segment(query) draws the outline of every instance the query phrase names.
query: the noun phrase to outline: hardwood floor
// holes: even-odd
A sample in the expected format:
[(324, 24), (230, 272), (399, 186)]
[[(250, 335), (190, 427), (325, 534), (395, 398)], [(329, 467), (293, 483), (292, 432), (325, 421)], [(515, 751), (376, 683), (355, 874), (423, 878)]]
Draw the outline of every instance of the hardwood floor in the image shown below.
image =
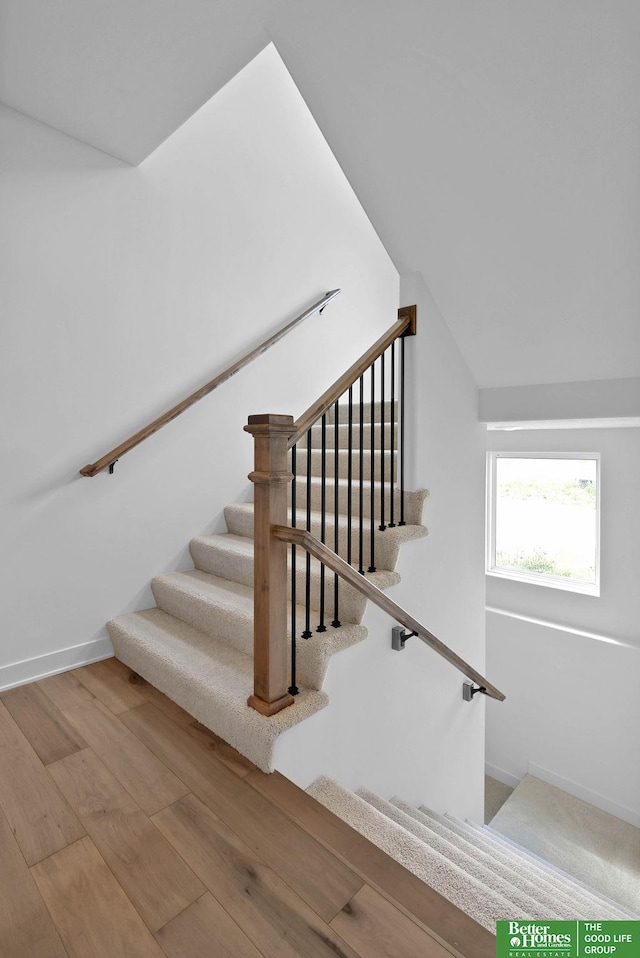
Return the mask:
[(447, 958), (493, 958), (496, 939), (283, 777), (265, 774), (114, 658), (0, 694), (0, 947), (1, 958), (226, 958)]

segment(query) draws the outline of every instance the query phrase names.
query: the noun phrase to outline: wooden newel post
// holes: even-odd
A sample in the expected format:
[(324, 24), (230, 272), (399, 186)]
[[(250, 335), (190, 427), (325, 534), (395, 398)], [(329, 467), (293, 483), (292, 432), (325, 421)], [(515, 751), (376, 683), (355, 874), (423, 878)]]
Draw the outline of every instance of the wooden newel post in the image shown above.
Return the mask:
[(254, 507), (254, 691), (247, 703), (263, 715), (270, 716), (292, 704), (295, 700), (288, 690), (287, 597), (287, 544), (272, 537), (271, 530), (274, 525), (287, 525), (288, 487), (293, 478), (290, 468), (288, 452), (288, 438), (296, 432), (293, 416), (270, 414), (250, 416), (245, 430), (254, 436), (255, 446), (254, 471), (248, 476), (255, 486)]

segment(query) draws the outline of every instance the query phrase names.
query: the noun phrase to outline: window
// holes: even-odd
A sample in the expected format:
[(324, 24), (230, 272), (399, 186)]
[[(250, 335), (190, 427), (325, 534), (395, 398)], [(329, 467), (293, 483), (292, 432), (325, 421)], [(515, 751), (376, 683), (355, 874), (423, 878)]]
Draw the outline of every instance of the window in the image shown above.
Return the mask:
[(491, 575), (599, 596), (599, 454), (489, 453), (488, 466), (487, 572)]

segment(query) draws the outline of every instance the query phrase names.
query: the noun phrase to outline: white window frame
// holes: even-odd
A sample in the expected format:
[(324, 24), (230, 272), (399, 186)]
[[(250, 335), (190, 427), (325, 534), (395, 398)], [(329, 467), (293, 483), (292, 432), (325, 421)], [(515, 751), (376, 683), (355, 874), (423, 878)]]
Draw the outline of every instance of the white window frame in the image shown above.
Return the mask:
[[(548, 452), (496, 451), (487, 453), (486, 554), (486, 574), (497, 578), (515, 581), (568, 591), (596, 596), (600, 596), (600, 534), (601, 464), (600, 453), (590, 452)], [(596, 460), (596, 528), (595, 583), (586, 583), (575, 579), (547, 574), (505, 569), (497, 566), (495, 560), (496, 538), (496, 482), (497, 462), (499, 458), (562, 459)]]

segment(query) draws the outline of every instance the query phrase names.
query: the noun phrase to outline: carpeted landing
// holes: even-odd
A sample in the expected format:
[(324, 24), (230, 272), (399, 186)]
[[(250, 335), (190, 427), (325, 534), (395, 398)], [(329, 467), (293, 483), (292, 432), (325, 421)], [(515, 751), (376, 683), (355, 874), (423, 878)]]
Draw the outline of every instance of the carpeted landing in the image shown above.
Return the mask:
[(489, 930), (495, 932), (495, 920), (528, 919), (598, 920), (638, 918), (631, 910), (537, 857), (492, 829), (438, 814), (425, 807), (416, 808), (397, 798), (386, 801), (365, 788), (353, 793), (330, 778), (321, 777), (306, 791), (397, 861)]
[(640, 914), (640, 829), (633, 826), (531, 775), (527, 774), (491, 822), (491, 828), (505, 838), (515, 842), (629, 909)]
[[(117, 657), (262, 769), (272, 772), (276, 742), (279, 736), (328, 705), (328, 695), (321, 691), (331, 656), (367, 638), (367, 629), (360, 624), (367, 605), (361, 594), (346, 584), (340, 585), (339, 627), (316, 633), (320, 600), (320, 565), (313, 559), (311, 565), (312, 638), (297, 641), (299, 695), (292, 706), (268, 719), (246, 705), (253, 689), (253, 502), (232, 504), (225, 509), (227, 533), (194, 538), (189, 547), (195, 568), (157, 576), (151, 584), (157, 607), (113, 619), (107, 626)], [(352, 565), (359, 565), (359, 500), (365, 520), (362, 532), (363, 557), (369, 557), (372, 535), (376, 570), (365, 577), (381, 589), (387, 589), (401, 580), (394, 570), (401, 543), (427, 535), (421, 516), (427, 491), (405, 492), (405, 524), (380, 530), (370, 519), (372, 507), (384, 501), (387, 518), (391, 507), (389, 433), (386, 438), (384, 500), (380, 482), (382, 457), (378, 448), (362, 456), (362, 483), (355, 468), (356, 483), (348, 495), (350, 430), (345, 422), (334, 423), (330, 414), (326, 431), (329, 450), (338, 445), (338, 456), (327, 455), (329, 481), (323, 485), (320, 476), (322, 458), (319, 448), (319, 430), (312, 431), (309, 494), (311, 508), (310, 525), (313, 535), (321, 536), (320, 502), (325, 498), (328, 512), (325, 524), (326, 541), (333, 545), (336, 532), (342, 558), (353, 548)], [(296, 481), (298, 527), (306, 524), (307, 474)], [(305, 596), (305, 559), (302, 548), (297, 550), (296, 579), (298, 599)], [(297, 633), (303, 629), (305, 609), (297, 604)], [(298, 444), (298, 463), (306, 462), (305, 440)], [(392, 498), (397, 523), (400, 507), (397, 488)], [(365, 404), (365, 433), (369, 435), (369, 406)], [(332, 604), (326, 617), (329, 622), (334, 617)]]

